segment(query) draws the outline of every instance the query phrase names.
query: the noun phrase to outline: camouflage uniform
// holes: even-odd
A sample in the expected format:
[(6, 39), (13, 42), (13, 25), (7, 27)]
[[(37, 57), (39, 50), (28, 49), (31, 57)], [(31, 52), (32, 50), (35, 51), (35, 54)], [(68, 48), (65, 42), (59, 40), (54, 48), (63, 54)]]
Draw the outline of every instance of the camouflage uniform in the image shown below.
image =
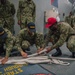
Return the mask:
[(12, 34), (14, 31), (14, 21), (15, 23), (14, 18), (15, 10), (14, 5), (7, 0), (6, 0), (6, 4), (4, 5), (0, 3), (0, 26), (1, 26), (5, 28), (6, 28), (11, 31)]
[(68, 24), (72, 26), (71, 27), (75, 29), (75, 16), (73, 15), (71, 16), (66, 16), (65, 18), (65, 22), (70, 23)]
[(52, 41), (54, 45), (50, 48), (53, 49), (54, 49), (59, 47), (63, 45), (65, 41), (67, 45), (67, 47), (71, 52), (75, 52), (75, 32), (72, 27), (68, 24), (64, 22), (61, 22), (57, 23), (58, 28), (57, 26), (57, 31), (55, 32), (51, 32), (50, 29), (46, 38), (45, 43), (47, 44), (50, 38), (53, 40), (54, 41)]
[[(6, 49), (6, 57), (9, 57), (10, 53), (11, 49), (12, 51), (13, 46), (14, 38), (9, 30), (5, 29), (3, 30), (7, 33), (7, 37), (5, 39), (1, 39), (0, 37), (0, 49), (2, 49), (5, 51)], [(5, 50), (4, 48), (5, 46)], [(0, 51), (1, 53), (1, 50)], [(3, 52), (3, 51), (2, 50), (2, 52)]]
[(17, 15), (18, 21), (20, 21), (21, 22), (20, 27), (21, 29), (25, 28), (27, 24), (31, 22), (35, 22), (35, 7), (36, 9), (34, 2), (32, 0), (29, 2), (26, 0), (20, 0), (19, 3), (18, 12), (17, 10)]
[[(31, 35), (28, 33), (28, 29), (27, 28), (24, 28), (24, 29), (20, 30), (19, 34), (17, 35), (17, 37), (16, 37), (16, 45), (18, 48), (19, 51), (21, 51), (22, 49), (26, 49), (29, 48), (31, 45), (35, 44), (38, 50), (39, 48), (44, 47), (44, 37), (43, 37), (43, 34), (40, 34), (40, 33), (34, 33), (34, 35)], [(23, 48), (21, 49), (21, 48)]]

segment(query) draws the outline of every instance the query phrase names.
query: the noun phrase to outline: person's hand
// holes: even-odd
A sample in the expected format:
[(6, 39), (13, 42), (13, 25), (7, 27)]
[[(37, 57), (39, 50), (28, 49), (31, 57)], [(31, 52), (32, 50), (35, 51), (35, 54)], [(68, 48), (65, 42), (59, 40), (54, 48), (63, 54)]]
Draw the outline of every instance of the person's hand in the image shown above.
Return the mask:
[(45, 48), (41, 48), (37, 50), (38, 55), (40, 52), (41, 51)]
[(0, 62), (4, 65), (8, 60), (8, 57), (6, 57)]
[(46, 53), (49, 53), (51, 51), (51, 47), (48, 47)]
[(21, 21), (19, 19), (18, 24), (19, 25), (21, 25)]
[(27, 57), (27, 53), (26, 53), (22, 51), (21, 52), (22, 57), (26, 58)]

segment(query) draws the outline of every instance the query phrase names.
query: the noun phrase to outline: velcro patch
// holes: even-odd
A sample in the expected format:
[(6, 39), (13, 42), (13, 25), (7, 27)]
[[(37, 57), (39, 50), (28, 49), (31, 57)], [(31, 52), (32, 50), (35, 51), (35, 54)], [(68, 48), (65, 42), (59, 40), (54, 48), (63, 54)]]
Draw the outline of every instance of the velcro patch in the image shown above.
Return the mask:
[(30, 26), (30, 28), (35, 28), (35, 26)]

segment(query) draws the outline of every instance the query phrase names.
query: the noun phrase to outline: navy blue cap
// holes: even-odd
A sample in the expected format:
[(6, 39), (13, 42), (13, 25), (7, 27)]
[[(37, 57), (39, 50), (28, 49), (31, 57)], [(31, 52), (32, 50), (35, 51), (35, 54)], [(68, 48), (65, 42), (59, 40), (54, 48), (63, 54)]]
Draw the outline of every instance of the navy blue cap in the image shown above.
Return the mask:
[(5, 37), (6, 39), (7, 34), (1, 26), (0, 29), (0, 38), (4, 39)]
[(27, 26), (31, 32), (36, 32), (35, 25), (33, 22), (31, 22), (27, 24)]

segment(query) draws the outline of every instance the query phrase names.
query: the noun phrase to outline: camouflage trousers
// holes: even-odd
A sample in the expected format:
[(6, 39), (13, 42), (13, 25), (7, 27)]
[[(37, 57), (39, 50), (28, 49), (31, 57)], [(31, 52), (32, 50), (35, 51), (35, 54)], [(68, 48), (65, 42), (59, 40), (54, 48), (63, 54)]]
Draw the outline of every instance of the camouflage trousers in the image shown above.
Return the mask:
[[(65, 41), (68, 49), (72, 52), (75, 52), (75, 35), (71, 35), (68, 39), (69, 40)], [(59, 39), (59, 37), (58, 37), (54, 35), (53, 36), (52, 35), (50, 39), (53, 44), (55, 44)]]
[(13, 17), (4, 18), (6, 19), (6, 24), (4, 24), (4, 28), (7, 28), (13, 35), (14, 33), (14, 24), (15, 22)]
[(30, 47), (31, 44), (27, 41), (25, 39), (22, 43), (22, 47), (21, 45), (22, 49), (26, 49)]
[(23, 18), (22, 16), (20, 28), (22, 29), (28, 26), (26, 25), (31, 22), (33, 22), (33, 18), (32, 17), (28, 17), (24, 16)]
[(67, 42), (67, 47), (71, 52), (75, 52), (75, 35), (71, 35), (73, 36), (70, 36)]
[(13, 18), (14, 17), (9, 17), (8, 19), (8, 17), (4, 19), (2, 18), (0, 18), (0, 27), (2, 27), (7, 28), (13, 35), (14, 29), (14, 22), (15, 22)]

